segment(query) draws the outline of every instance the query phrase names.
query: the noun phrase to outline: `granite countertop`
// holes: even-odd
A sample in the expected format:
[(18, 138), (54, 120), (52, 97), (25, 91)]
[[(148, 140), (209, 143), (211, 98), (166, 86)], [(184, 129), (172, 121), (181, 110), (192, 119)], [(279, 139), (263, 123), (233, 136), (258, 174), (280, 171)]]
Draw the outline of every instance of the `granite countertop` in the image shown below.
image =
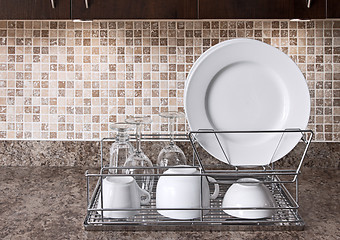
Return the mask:
[(332, 169), (319, 169), (303, 168), (300, 180), (300, 213), (306, 224), (304, 231), (217, 231), (195, 232), (184, 231), (174, 232), (157, 231), (153, 232), (143, 231), (138, 232), (84, 231), (83, 223), (86, 212), (86, 184), (84, 174), (86, 169), (82, 167), (9, 167), (1, 166), (0, 171), (0, 239), (118, 239), (141, 238), (154, 239), (158, 238), (175, 239), (213, 239), (229, 237), (235, 239), (340, 239), (340, 220), (339, 197), (340, 171)]

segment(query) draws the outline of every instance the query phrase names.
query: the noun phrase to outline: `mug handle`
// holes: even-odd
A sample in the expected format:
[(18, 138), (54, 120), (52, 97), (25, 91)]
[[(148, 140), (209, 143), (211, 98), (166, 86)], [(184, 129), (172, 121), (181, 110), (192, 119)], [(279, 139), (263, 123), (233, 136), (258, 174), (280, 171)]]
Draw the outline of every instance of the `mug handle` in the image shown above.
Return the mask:
[(147, 198), (143, 200), (141, 198), (141, 204), (148, 204), (150, 202), (151, 198), (150, 193), (147, 191), (139, 187), (138, 188), (139, 190), (143, 197), (144, 196)]
[(214, 183), (214, 187), (215, 187), (214, 193), (210, 196), (210, 199), (216, 199), (218, 197), (219, 193), (219, 185), (215, 179), (211, 177), (207, 176), (207, 177), (209, 181), (209, 182)]

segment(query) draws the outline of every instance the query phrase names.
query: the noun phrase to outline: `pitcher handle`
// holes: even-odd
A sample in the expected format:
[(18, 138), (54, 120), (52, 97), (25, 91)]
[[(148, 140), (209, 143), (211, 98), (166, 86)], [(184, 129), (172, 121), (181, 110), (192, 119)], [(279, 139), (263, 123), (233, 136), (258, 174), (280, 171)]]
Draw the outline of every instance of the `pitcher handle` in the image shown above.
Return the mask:
[(218, 197), (219, 193), (219, 185), (215, 179), (211, 177), (207, 176), (207, 177), (209, 181), (209, 182), (214, 183), (214, 187), (215, 187), (214, 193), (210, 196), (210, 199), (216, 199)]
[(149, 192), (139, 187), (138, 188), (141, 194), (141, 198), (143, 196), (147, 197), (145, 199), (141, 199), (141, 204), (148, 204), (150, 202), (151, 198), (151, 196)]

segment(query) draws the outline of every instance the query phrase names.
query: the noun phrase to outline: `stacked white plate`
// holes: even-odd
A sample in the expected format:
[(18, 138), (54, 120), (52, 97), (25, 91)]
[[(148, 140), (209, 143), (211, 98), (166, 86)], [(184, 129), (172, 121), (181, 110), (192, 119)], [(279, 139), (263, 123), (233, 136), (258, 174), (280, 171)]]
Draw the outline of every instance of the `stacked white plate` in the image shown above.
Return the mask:
[[(185, 89), (185, 111), (191, 130), (195, 131), (202, 130), (248, 131), (261, 130), (305, 129), (308, 122), (310, 110), (310, 97), (305, 78), (297, 66), (287, 55), (275, 48), (259, 41), (247, 39), (234, 39), (217, 44), (204, 53), (195, 63), (189, 74)], [(286, 133), (266, 134), (260, 133), (248, 134), (218, 134), (219, 141), (229, 159), (229, 163), (214, 134), (199, 134), (197, 137), (200, 144), (204, 149), (217, 159), (235, 166), (259, 166), (266, 165), (281, 158), (291, 151), (301, 138), (301, 133)]]

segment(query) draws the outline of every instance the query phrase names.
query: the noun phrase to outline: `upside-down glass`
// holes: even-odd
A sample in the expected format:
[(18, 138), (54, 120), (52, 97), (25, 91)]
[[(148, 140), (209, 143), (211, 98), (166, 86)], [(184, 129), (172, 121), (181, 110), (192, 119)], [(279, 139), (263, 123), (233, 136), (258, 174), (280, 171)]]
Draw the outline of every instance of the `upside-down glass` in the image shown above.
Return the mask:
[[(116, 137), (115, 142), (111, 145), (110, 152), (110, 160), (109, 167), (123, 167), (125, 163), (129, 156), (133, 154), (134, 150), (133, 147), (130, 142), (129, 139), (128, 131), (129, 131), (134, 129), (134, 125), (129, 124), (125, 123), (116, 123), (109, 126), (112, 130), (116, 131)], [(122, 173), (123, 173), (123, 171), (119, 171), (116, 169), (109, 169), (109, 173), (113, 174)]]
[(141, 129), (142, 125), (146, 124), (151, 123), (151, 118), (148, 116), (134, 116), (126, 119), (127, 123), (136, 125), (136, 148), (133, 154), (129, 156), (127, 160), (124, 165), (124, 167), (127, 167), (126, 174), (133, 174), (137, 182), (142, 189), (144, 189), (150, 193), (152, 192), (154, 177), (149, 175), (154, 173), (153, 165), (149, 158), (145, 155), (141, 149)]
[[(163, 148), (159, 154), (157, 164), (162, 167), (181, 165), (186, 165), (187, 161), (185, 156), (182, 150), (175, 144), (174, 139), (174, 124), (176, 119), (179, 118), (184, 117), (184, 113), (175, 111), (169, 111), (158, 114), (160, 115), (160, 116), (168, 119), (169, 121), (169, 125), (170, 141), (168, 145)], [(167, 169), (160, 169), (160, 173), (162, 173)]]

